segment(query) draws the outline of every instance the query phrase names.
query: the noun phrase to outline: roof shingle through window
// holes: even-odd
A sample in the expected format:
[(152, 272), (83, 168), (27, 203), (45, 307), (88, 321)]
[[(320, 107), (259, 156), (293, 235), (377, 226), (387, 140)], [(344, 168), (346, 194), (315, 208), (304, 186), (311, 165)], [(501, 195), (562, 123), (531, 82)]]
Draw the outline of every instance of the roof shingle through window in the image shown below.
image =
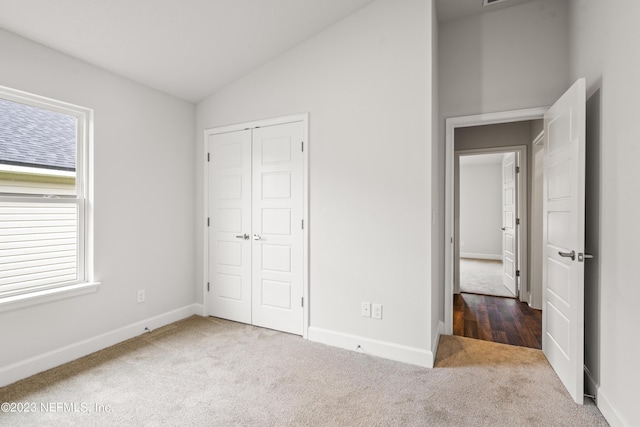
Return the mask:
[(76, 165), (76, 140), (77, 122), (75, 117), (68, 115), (11, 101), (0, 98), (0, 163), (33, 167), (71, 171), (75, 171)]

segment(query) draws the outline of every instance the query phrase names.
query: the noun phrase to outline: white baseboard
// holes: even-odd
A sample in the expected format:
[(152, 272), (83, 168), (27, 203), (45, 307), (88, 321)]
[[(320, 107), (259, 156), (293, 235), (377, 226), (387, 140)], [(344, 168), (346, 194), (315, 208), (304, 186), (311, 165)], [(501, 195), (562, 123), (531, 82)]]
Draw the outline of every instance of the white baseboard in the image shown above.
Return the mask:
[(500, 254), (489, 254), (477, 253), (465, 252), (461, 252), (460, 254), (460, 258), (482, 259), (490, 260), (494, 260), (501, 261), (504, 257)]
[(606, 396), (606, 393), (602, 391), (602, 388), (598, 388), (596, 398), (597, 406), (600, 411), (605, 418), (609, 425), (613, 427), (631, 427), (632, 425), (629, 421), (624, 418), (614, 407)]
[(203, 312), (202, 304), (193, 304), (175, 310), (143, 320), (97, 336), (12, 364), (0, 368), (0, 387), (5, 386), (25, 378), (72, 361), (84, 356), (114, 345), (144, 333), (146, 327), (152, 330)]
[(308, 340), (354, 351), (361, 351), (370, 355), (429, 368), (432, 368), (434, 363), (434, 355), (433, 351), (398, 344), (389, 342), (376, 340), (340, 332), (314, 327), (310, 327), (308, 331)]

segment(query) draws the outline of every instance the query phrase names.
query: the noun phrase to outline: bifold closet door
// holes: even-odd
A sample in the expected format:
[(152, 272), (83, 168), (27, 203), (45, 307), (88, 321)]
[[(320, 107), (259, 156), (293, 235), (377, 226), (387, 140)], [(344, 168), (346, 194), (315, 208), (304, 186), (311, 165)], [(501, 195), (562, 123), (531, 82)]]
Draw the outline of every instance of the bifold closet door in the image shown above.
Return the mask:
[(302, 143), (304, 139), (304, 127), (301, 121), (208, 136), (209, 162), (209, 296), (209, 315), (301, 335), (303, 331), (302, 297), (303, 293), (303, 166)]

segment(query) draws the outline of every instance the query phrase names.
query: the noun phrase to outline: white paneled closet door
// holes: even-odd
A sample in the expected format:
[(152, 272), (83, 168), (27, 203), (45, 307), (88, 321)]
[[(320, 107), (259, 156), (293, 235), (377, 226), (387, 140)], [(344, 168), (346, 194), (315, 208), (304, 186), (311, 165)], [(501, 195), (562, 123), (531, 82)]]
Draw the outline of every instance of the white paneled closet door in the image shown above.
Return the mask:
[(250, 238), (251, 220), (251, 130), (245, 130), (218, 134), (208, 135), (209, 171), (208, 175), (209, 203), (209, 313), (214, 316), (245, 323), (251, 323), (251, 242)]
[(274, 329), (301, 335), (303, 314), (302, 303), (303, 234), (302, 230), (303, 206), (303, 161), (301, 144), (303, 140), (303, 126), (301, 122), (259, 128), (253, 130), (253, 147), (252, 236), (254, 244), (252, 249), (252, 308), (253, 324)]
[(304, 206), (303, 147), (305, 136), (304, 122), (296, 122), (263, 126), (248, 129), (208, 135), (209, 165), (208, 177), (209, 217), (209, 315), (301, 335), (303, 331), (304, 236), (303, 231)]

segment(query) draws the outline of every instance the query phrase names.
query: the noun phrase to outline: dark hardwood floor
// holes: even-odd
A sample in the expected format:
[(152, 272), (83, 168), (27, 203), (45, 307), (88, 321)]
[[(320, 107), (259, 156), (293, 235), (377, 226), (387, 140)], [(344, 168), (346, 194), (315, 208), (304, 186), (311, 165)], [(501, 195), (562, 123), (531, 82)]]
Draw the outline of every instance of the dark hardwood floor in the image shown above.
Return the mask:
[(453, 331), (454, 335), (507, 344), (541, 349), (542, 319), (542, 312), (531, 308), (526, 304), (515, 299), (473, 294), (462, 293), (454, 295), (454, 308)]

